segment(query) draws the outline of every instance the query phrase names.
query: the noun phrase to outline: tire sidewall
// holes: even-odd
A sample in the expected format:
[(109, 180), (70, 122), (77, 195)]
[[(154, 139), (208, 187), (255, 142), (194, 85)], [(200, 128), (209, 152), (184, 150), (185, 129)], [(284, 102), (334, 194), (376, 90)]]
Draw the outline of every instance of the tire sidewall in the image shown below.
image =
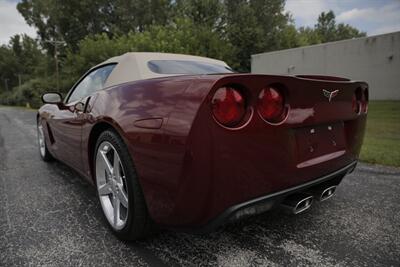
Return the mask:
[(130, 233), (132, 227), (134, 227), (135, 209), (135, 199), (136, 195), (133, 189), (134, 187), (132, 180), (136, 178), (136, 172), (134, 168), (126, 146), (120, 136), (115, 132), (111, 130), (105, 130), (99, 137), (96, 143), (96, 147), (95, 152), (93, 158), (93, 170), (97, 196), (100, 204), (100, 197), (98, 193), (97, 184), (96, 163), (96, 159), (99, 147), (102, 142), (106, 141), (112, 144), (116, 150), (119, 156), (124, 171), (127, 184), (128, 196), (128, 216), (126, 224), (122, 229), (118, 230), (112, 227), (108, 221), (105, 215), (102, 207), (101, 206), (103, 217), (112, 231), (121, 239), (125, 239), (124, 237)]
[[(37, 143), (40, 157), (45, 161), (50, 161), (52, 158), (52, 156), (48, 150), (47, 146), (46, 139), (43, 128), (44, 128), (40, 120), (37, 123)], [(39, 132), (39, 126), (42, 126), (43, 135), (44, 149), (44, 155), (42, 155), (41, 148), (40, 149)]]

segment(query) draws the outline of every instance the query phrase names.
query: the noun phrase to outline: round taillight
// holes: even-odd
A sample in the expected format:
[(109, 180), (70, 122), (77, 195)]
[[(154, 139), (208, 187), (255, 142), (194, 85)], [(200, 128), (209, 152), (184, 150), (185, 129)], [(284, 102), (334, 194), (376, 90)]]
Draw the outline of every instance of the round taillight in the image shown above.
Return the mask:
[(239, 91), (234, 88), (230, 87), (222, 87), (217, 90), (214, 95), (211, 102), (213, 115), (216, 120), (221, 124), (228, 127), (234, 127), (238, 125), (242, 120), (246, 112), (245, 102), (244, 98)]
[(263, 89), (259, 95), (257, 107), (258, 112), (262, 118), (269, 122), (274, 123), (278, 123), (284, 120), (286, 114), (285, 101), (283, 93), (279, 90), (275, 88), (269, 87), (264, 89)]

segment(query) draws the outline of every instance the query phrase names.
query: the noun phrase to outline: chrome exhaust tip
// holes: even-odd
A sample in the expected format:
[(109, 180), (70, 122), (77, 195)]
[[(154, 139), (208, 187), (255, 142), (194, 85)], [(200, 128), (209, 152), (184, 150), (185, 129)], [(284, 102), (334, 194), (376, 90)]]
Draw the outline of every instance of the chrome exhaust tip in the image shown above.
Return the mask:
[(289, 212), (293, 214), (298, 214), (305, 211), (311, 207), (313, 201), (313, 197), (312, 195), (304, 194), (295, 194), (287, 197), (281, 204), (282, 208), (283, 207)]
[(322, 191), (322, 192), (319, 197), (319, 201), (324, 201), (330, 198), (334, 195), (334, 193), (336, 190), (337, 186), (333, 186), (329, 187)]

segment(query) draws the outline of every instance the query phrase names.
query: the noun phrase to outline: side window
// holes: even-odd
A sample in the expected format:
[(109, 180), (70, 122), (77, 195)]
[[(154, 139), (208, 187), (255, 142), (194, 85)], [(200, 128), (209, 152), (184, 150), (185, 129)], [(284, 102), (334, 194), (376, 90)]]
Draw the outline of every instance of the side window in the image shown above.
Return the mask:
[(81, 99), (99, 90), (103, 89), (105, 83), (109, 75), (116, 65), (117, 64), (111, 64), (94, 70), (84, 77), (84, 78), (75, 88), (69, 97), (67, 102), (70, 103)]

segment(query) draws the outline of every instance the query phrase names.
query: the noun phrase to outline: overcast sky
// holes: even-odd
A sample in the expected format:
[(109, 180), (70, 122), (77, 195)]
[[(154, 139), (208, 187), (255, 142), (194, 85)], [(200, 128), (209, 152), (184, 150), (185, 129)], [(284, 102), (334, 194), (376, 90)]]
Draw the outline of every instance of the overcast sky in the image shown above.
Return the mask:
[[(369, 35), (374, 35), (396, 31), (400, 31), (400, 0), (287, 0), (285, 9), (292, 14), (295, 21), (296, 27), (305, 26), (313, 26), (316, 22), (318, 16), (321, 12), (326, 11), (333, 10), (337, 17), (337, 21), (350, 24), (365, 32)], [(36, 33), (34, 28), (28, 26), (25, 22), (23, 18), (16, 9), (17, 0), (0, 0), (0, 44), (8, 43), (10, 37), (15, 34), (21, 33), (25, 33), (35, 38)]]
[(315, 24), (319, 14), (324, 11), (333, 10), (336, 16), (336, 21), (352, 25), (360, 30), (367, 32), (368, 36), (396, 31), (400, 31), (400, 0), (287, 0), (286, 3), (285, 9), (290, 12), (295, 20), (296, 27), (305, 26), (312, 26)]

